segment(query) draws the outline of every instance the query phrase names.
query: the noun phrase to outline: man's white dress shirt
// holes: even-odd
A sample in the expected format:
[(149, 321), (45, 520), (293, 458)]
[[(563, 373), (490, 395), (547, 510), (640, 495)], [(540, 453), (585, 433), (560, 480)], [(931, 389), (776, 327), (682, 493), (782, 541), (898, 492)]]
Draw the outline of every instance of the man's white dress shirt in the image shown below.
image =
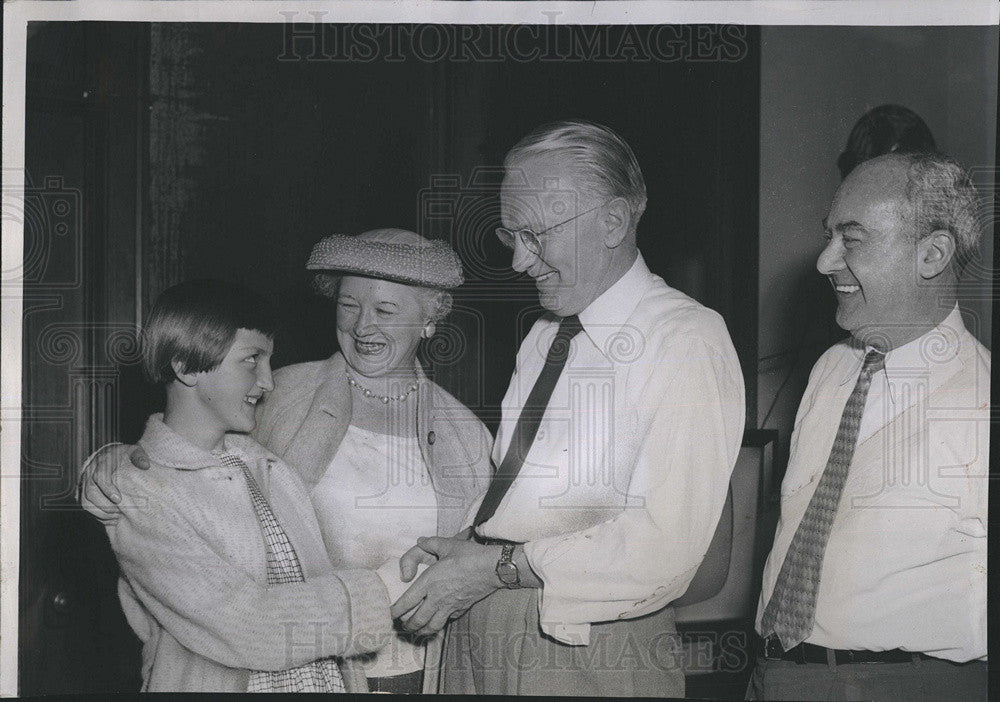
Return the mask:
[[(959, 662), (986, 657), (986, 544), (989, 438), (990, 353), (965, 328), (957, 306), (939, 326), (913, 341), (887, 353), (884, 370), (873, 375), (854, 456), (824, 555), (813, 631), (806, 641), (831, 648), (878, 651), (899, 648)], [(771, 595), (786, 552), (826, 465), (844, 407), (858, 377), (866, 349), (845, 340), (828, 350), (814, 367), (796, 419), (789, 462), (781, 491), (781, 518), (764, 574), (757, 624)]]
[[(567, 644), (587, 644), (590, 623), (631, 618), (657, 611), (684, 593), (698, 568), (717, 527), (742, 437), (745, 412), (743, 381), (737, 357), (722, 317), (653, 276), (640, 255), (628, 272), (579, 315), (583, 330), (572, 340), (570, 353), (522, 469), (493, 516), (477, 529), (482, 536), (523, 542), (528, 562), (544, 584), (538, 593), (542, 631)], [(516, 368), (502, 406), (502, 418), (492, 456), (498, 466), (506, 452), (523, 405), (541, 371), (560, 320), (548, 314), (535, 323), (518, 350)]]

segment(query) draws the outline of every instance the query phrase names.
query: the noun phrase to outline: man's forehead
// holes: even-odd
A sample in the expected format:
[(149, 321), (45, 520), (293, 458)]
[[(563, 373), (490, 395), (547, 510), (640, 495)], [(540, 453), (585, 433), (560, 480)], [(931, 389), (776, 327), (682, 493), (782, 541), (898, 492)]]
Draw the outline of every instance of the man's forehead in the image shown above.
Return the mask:
[(880, 210), (899, 207), (906, 202), (906, 169), (901, 163), (893, 161), (885, 161), (869, 165), (870, 162), (860, 165), (839, 187), (830, 208), (830, 216), (844, 209)]
[(511, 189), (527, 188), (537, 190), (554, 190), (565, 189), (572, 186), (572, 170), (571, 165), (565, 157), (551, 153), (530, 155), (512, 160), (507, 166), (503, 183), (504, 187)]
[(573, 190), (555, 189), (542, 191), (527, 189), (509, 189), (501, 192), (500, 203), (501, 216), (509, 226), (530, 227), (542, 227), (568, 218), (585, 206), (580, 202), (581, 194)]
[(896, 158), (881, 158), (868, 161), (861, 164), (850, 174), (841, 186), (841, 190), (848, 189), (874, 198), (881, 199), (903, 195), (905, 189), (908, 168), (906, 162)]
[(500, 193), (503, 205), (527, 202), (556, 202), (571, 203), (579, 200), (585, 193), (577, 186), (568, 166), (559, 160), (549, 156), (539, 156), (511, 163), (505, 172)]
[(501, 216), (511, 226), (543, 226), (556, 220), (566, 218), (579, 209), (586, 193), (576, 185), (567, 159), (556, 154), (533, 154), (508, 163), (500, 193)]

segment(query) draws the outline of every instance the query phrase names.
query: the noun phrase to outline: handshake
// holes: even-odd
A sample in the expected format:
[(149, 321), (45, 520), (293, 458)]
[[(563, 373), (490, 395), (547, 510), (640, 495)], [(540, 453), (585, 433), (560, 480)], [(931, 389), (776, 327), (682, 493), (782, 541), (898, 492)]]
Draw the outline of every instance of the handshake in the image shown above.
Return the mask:
[[(487, 546), (471, 541), (471, 527), (451, 537), (423, 537), (397, 560), (392, 558), (375, 571), (385, 585), (392, 603), (391, 615), (405, 630), (420, 636), (429, 636), (444, 628), (449, 619), (460, 616), (478, 601), (503, 586), (495, 574), (502, 547), (497, 545)], [(115, 483), (116, 471), (132, 469), (149, 470), (149, 457), (141, 447), (118, 446), (97, 452), (84, 466), (78, 492), (79, 501), (86, 510), (108, 527), (115, 524), (126, 506), (121, 504), (122, 496)]]

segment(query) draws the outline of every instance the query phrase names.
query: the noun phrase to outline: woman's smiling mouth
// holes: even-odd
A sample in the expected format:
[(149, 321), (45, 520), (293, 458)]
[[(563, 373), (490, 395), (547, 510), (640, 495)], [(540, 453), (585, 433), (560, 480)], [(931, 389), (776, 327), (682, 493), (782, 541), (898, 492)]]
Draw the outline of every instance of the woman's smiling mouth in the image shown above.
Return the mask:
[(359, 354), (366, 355), (375, 355), (383, 352), (387, 346), (387, 344), (383, 342), (365, 342), (355, 339), (354, 344), (355, 349)]

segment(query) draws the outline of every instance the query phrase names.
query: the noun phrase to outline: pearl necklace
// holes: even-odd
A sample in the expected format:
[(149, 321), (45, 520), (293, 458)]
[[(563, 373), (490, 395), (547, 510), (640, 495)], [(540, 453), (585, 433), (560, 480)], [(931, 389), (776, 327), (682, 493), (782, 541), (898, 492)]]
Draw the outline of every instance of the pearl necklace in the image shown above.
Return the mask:
[(394, 396), (381, 395), (361, 385), (351, 376), (349, 372), (345, 371), (348, 382), (351, 386), (356, 388), (362, 393), (364, 397), (377, 399), (384, 404), (388, 404), (390, 400), (401, 402), (406, 401), (409, 395), (418, 390), (418, 385), (416, 382), (412, 383), (404, 393)]

